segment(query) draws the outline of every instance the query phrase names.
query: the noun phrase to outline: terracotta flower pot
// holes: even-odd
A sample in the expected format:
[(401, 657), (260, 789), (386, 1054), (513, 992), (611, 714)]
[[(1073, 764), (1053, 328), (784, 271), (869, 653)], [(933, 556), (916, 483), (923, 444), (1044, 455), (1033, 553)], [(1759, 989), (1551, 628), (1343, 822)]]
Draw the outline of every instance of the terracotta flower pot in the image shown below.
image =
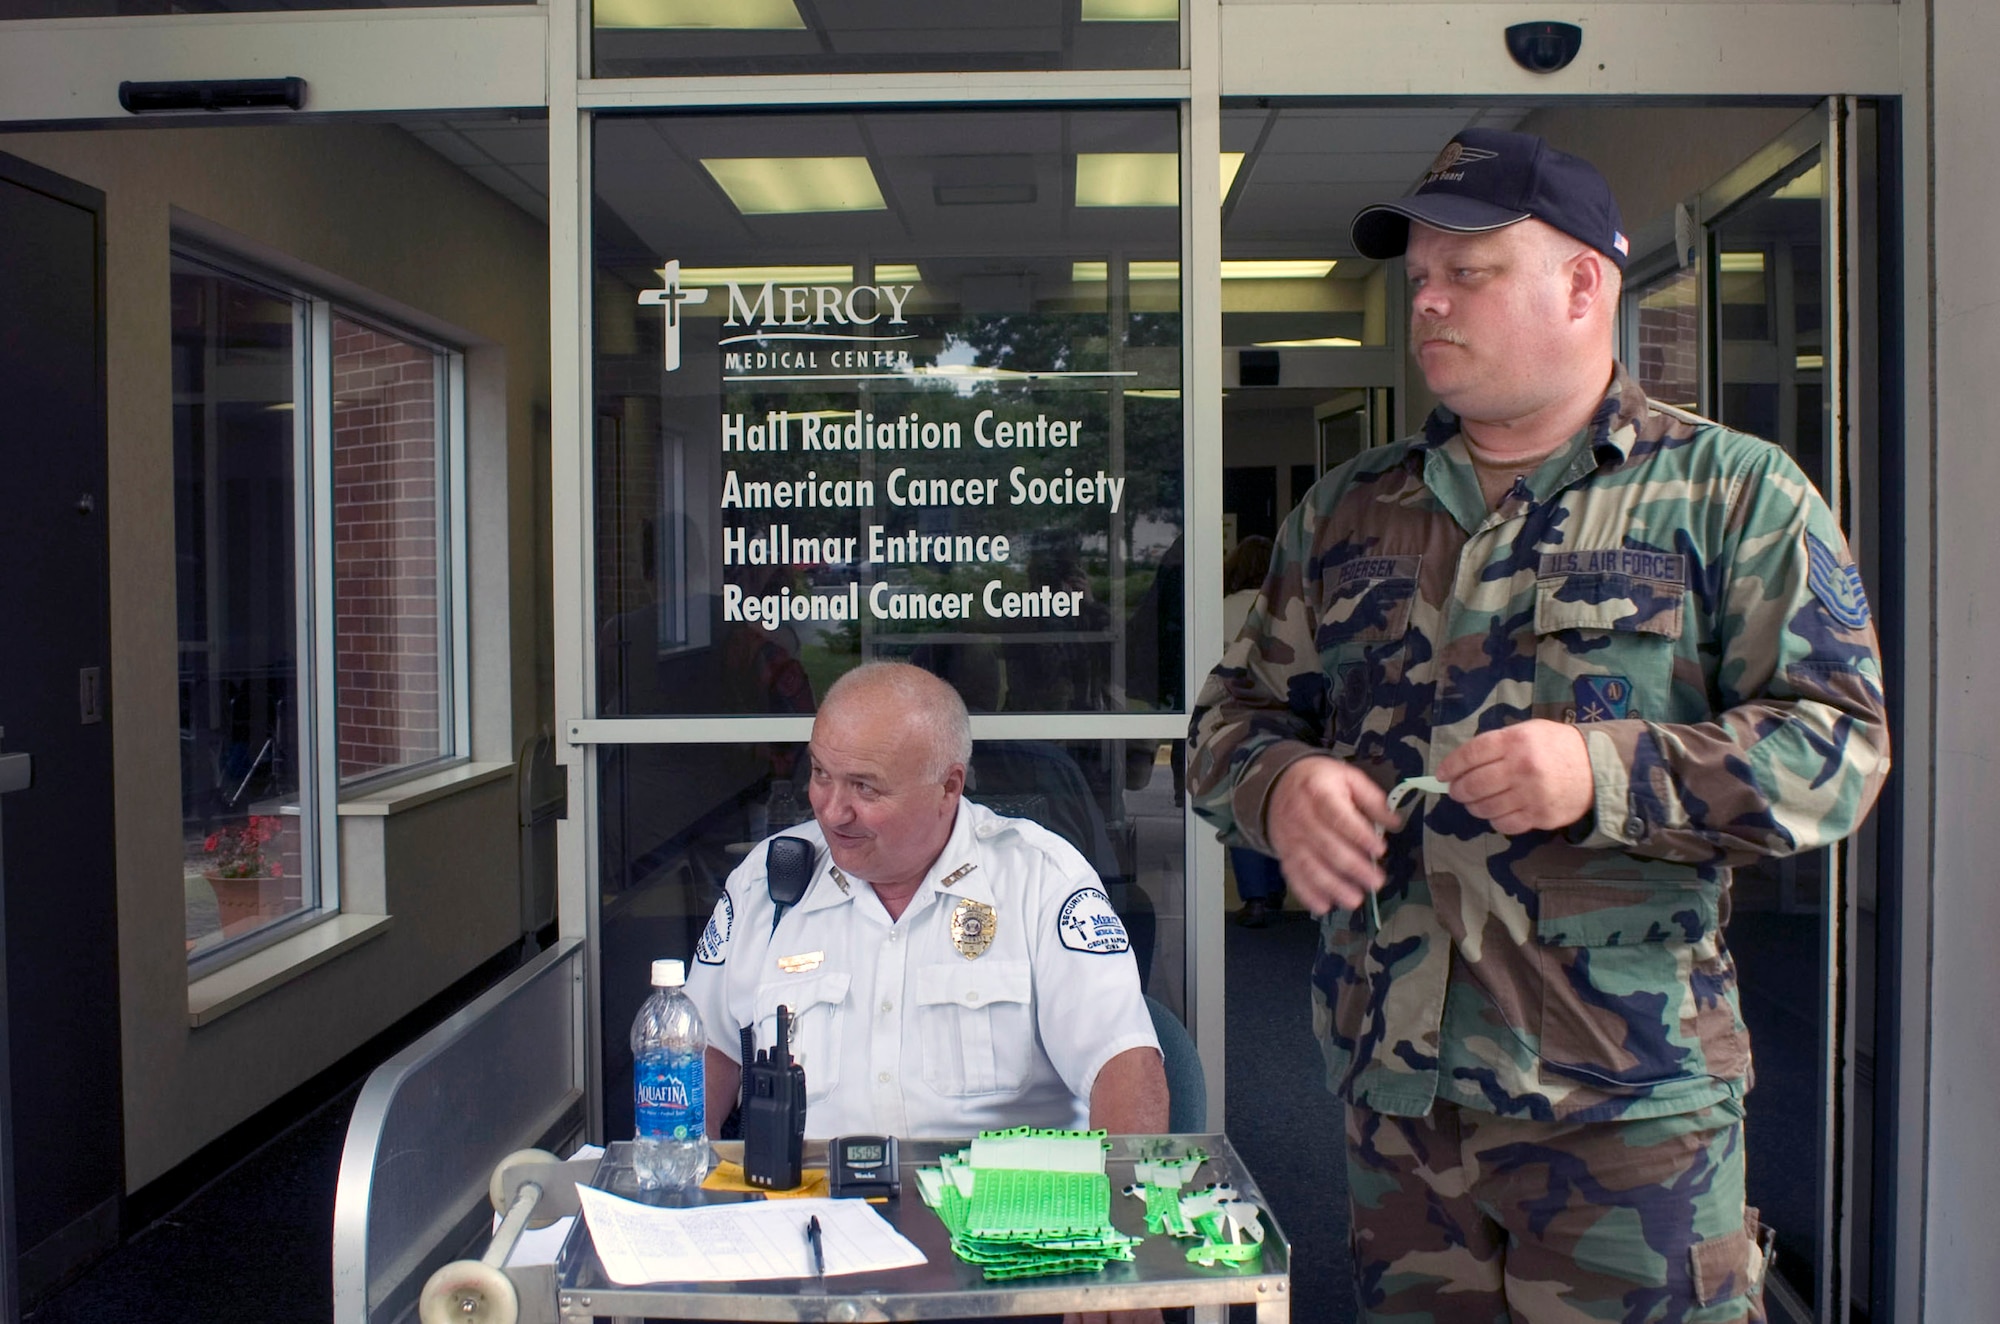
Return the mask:
[(204, 873), (216, 897), (219, 924), (225, 932), (245, 922), (279, 917), (298, 908), (297, 880), (283, 876), (221, 877), (211, 873)]

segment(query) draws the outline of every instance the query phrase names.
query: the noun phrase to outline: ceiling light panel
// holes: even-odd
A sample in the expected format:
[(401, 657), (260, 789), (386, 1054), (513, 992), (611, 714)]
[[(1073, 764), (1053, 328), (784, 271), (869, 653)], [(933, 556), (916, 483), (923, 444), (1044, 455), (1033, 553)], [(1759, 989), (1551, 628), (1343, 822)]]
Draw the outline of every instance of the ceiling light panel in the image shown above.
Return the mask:
[(1076, 159), (1076, 206), (1081, 207), (1173, 207), (1179, 202), (1178, 157), (1176, 153), (1080, 153)]
[(1226, 199), (1237, 175), (1248, 153), (1244, 152), (1225, 151), (1220, 154), (1220, 196)]
[(1180, 0), (1082, 0), (1081, 17), (1082, 22), (1178, 22), (1180, 18)]
[[(1179, 200), (1178, 179), (1178, 156), (1173, 153), (1084, 153), (1077, 156), (1077, 206), (1082, 207), (1164, 207), (1177, 205)], [(1221, 195), (1226, 198), (1247, 154), (1242, 152), (1223, 152), (1219, 159)]]
[[(1180, 264), (1176, 261), (1133, 261), (1127, 265), (1127, 280), (1132, 281), (1178, 281), (1180, 273)], [(1073, 262), (1072, 279), (1074, 283), (1105, 282), (1108, 278), (1108, 263), (1101, 261)]]
[(1299, 280), (1322, 279), (1328, 276), (1337, 264), (1335, 259), (1309, 259), (1251, 260), (1224, 260), (1221, 264), (1221, 279), (1226, 280)]
[(593, 23), (598, 28), (637, 29), (718, 30), (803, 30), (807, 26), (792, 0), (594, 0)]
[(701, 163), (742, 215), (780, 215), (887, 210), (887, 205), (866, 156), (835, 157), (702, 158)]
[(684, 285), (760, 284), (767, 282), (787, 284), (853, 284), (853, 267), (844, 265), (793, 266), (681, 267), (680, 280)]

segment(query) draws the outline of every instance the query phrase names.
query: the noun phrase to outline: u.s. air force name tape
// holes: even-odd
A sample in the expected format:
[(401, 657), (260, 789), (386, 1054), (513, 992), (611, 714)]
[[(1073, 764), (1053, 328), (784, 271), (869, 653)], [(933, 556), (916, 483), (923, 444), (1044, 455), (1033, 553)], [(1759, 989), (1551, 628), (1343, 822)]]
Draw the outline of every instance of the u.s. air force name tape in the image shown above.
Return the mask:
[(1084, 887), (1073, 892), (1062, 905), (1058, 919), (1058, 930), (1062, 944), (1069, 949), (1096, 954), (1116, 954), (1130, 951), (1130, 943), (1126, 930), (1105, 892), (1095, 887)]
[(733, 929), (734, 912), (731, 897), (725, 891), (698, 941), (695, 953), (699, 964), (722, 965)]

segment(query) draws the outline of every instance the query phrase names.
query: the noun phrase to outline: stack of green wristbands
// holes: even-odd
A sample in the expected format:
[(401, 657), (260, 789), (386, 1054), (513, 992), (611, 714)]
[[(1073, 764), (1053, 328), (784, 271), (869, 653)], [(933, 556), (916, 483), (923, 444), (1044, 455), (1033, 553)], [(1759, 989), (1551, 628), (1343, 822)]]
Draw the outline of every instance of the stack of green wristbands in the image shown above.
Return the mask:
[(1110, 1220), (1110, 1187), (1105, 1171), (1105, 1132), (1025, 1128), (981, 1133), (968, 1149), (941, 1156), (940, 1167), (917, 1170), (919, 1190), (951, 1234), (953, 1251), (964, 1261), (979, 1265), (988, 1280), (1093, 1272), (1114, 1260), (1130, 1260), (1139, 1239), (1117, 1232)]

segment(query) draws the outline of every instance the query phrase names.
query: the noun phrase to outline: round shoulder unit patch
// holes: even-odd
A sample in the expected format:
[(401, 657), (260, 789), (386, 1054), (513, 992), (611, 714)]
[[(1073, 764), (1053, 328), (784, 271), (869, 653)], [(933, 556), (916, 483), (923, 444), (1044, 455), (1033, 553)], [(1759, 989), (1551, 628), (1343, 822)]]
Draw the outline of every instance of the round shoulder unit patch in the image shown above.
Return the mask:
[(1071, 950), (1106, 955), (1129, 952), (1130, 943), (1126, 930), (1105, 892), (1097, 887), (1085, 887), (1073, 892), (1064, 902), (1058, 915), (1058, 930), (1062, 944)]
[(728, 893), (724, 892), (697, 944), (695, 953), (698, 963), (710, 965), (723, 965), (733, 928), (734, 913), (733, 903)]

